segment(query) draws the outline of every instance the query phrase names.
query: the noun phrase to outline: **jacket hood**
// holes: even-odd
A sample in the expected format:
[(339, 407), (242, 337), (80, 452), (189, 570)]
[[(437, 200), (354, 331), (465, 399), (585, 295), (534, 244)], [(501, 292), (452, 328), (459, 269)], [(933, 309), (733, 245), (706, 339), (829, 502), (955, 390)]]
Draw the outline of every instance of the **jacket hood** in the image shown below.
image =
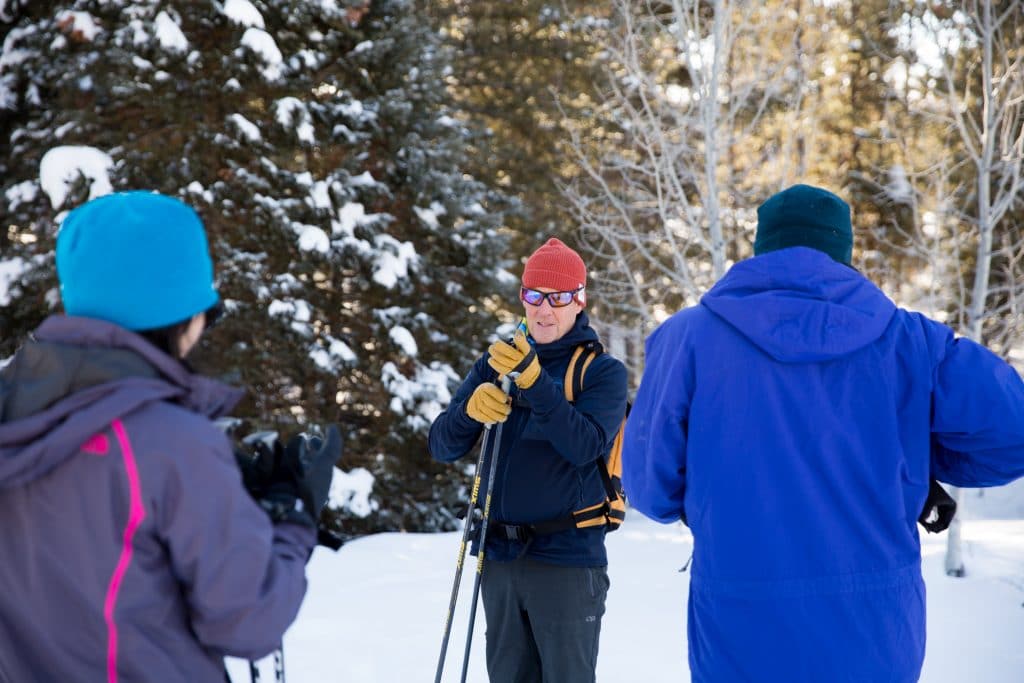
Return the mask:
[(121, 327), (95, 319), (57, 315), (47, 319), (0, 373), (0, 489), (21, 485), (44, 474), (77, 452), (80, 445), (111, 422), (148, 402), (169, 400), (187, 409), (212, 418), (225, 414), (241, 399), (242, 391), (190, 372), (188, 368), (141, 337)]
[(872, 283), (855, 270), (836, 262), (824, 253), (809, 248), (795, 247), (765, 254), (737, 263), (701, 300), (701, 304), (743, 334), (754, 344), (778, 361), (795, 363), (824, 361), (848, 355), (877, 340), (887, 327), (896, 310), (892, 301)]

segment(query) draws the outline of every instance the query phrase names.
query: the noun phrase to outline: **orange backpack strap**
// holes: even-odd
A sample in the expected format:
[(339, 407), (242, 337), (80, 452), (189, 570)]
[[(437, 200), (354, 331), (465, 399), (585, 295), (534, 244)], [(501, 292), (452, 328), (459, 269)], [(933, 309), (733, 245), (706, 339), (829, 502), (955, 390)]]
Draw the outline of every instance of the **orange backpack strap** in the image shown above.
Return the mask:
[(576, 396), (582, 392), (584, 374), (595, 358), (603, 352), (603, 348), (599, 342), (593, 341), (576, 347), (567, 367), (563, 383), (564, 394), (567, 401), (574, 402)]
[[(597, 458), (596, 464), (606, 492), (606, 500), (596, 505), (573, 512), (578, 529), (593, 526), (608, 525), (612, 530), (618, 528), (625, 516), (625, 502), (621, 492), (621, 456), (625, 416), (615, 437), (607, 459)], [(566, 399), (571, 402), (582, 392), (584, 375), (595, 358), (603, 352), (603, 348), (599, 342), (593, 342), (576, 347), (568, 365), (564, 380), (564, 391)]]
[(604, 459), (598, 459), (598, 468), (605, 486), (609, 507), (608, 518), (609, 530), (615, 530), (625, 520), (625, 499), (622, 490), (621, 474), (622, 470), (622, 451), (625, 426), (629, 411), (629, 405), (627, 402), (627, 411), (616, 435), (606, 463)]
[[(581, 345), (575, 349), (567, 367), (563, 384), (564, 396), (568, 402), (573, 403), (577, 393), (576, 388), (576, 368), (580, 365), (579, 360), (585, 351), (585, 346)], [(582, 381), (582, 373), (580, 373), (580, 381)]]

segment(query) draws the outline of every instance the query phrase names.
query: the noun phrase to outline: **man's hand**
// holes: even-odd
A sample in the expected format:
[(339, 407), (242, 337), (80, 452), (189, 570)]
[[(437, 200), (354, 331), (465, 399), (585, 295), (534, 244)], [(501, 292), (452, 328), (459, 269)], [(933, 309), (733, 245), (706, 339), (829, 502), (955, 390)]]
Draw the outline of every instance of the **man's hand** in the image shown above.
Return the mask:
[(488, 350), (489, 356), (488, 363), (501, 376), (512, 375), (517, 386), (522, 389), (527, 389), (532, 386), (540, 375), (541, 367), (535, 351), (530, 345), (523, 331), (517, 331), (513, 339), (513, 344), (501, 341), (493, 343)]
[(512, 409), (509, 397), (498, 387), (490, 383), (481, 383), (473, 392), (466, 404), (466, 412), (468, 416), (477, 421), (487, 425), (497, 422), (505, 422)]

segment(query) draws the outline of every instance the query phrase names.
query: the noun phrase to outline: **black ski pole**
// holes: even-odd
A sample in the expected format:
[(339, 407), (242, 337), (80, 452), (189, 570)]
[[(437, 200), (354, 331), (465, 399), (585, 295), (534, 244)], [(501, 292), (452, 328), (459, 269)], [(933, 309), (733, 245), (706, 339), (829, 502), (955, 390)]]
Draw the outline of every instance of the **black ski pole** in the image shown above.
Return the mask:
[[(486, 425), (484, 436), (481, 443), (468, 509), (466, 516), (463, 534), (459, 548), (454, 581), (445, 623), (444, 632), (435, 678), (435, 683), (441, 683), (448, 645), (451, 633), (452, 623), (460, 586), (467, 546), (472, 530), (473, 515), (478, 499), (482, 474), (487, 459), (488, 447), (488, 437), (492, 434), (491, 425)], [(491, 450), (493, 454), (493, 440)]]
[[(275, 650), (273, 654), (274, 660), (275, 681), (278, 683), (285, 683), (284, 663), (283, 650), (283, 645)], [(259, 683), (261, 676), (259, 668), (256, 661), (250, 659), (249, 664), (251, 683)]]
[[(477, 572), (475, 577), (470, 610), (466, 644), (460, 683), (465, 683), (467, 674), (478, 598), (484, 566), (486, 541), (490, 509), (498, 460), (502, 431), (504, 423), (498, 423), (491, 451), (493, 455), (491, 459), (487, 490), (481, 523), (481, 528), (477, 561)], [(501, 387), (506, 396), (511, 392), (512, 378), (507, 375), (503, 378)]]
[(285, 683), (284, 657), (283, 652), (283, 645), (275, 650), (274, 655), (275, 679), (277, 683)]

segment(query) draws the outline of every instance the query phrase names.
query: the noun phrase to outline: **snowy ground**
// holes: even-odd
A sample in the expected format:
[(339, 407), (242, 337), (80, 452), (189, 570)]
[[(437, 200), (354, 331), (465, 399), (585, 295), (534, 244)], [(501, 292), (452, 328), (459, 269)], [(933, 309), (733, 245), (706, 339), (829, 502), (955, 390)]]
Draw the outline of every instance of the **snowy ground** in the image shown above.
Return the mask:
[[(309, 567), (310, 591), (297, 621), (285, 638), (286, 672), (289, 683), (337, 682), (354, 683), (391, 683), (433, 680), (460, 534), (380, 534), (352, 542), (335, 554), (318, 548)], [(928, 593), (928, 642), (923, 683), (1020, 683), (1024, 678), (1024, 483), (1002, 489), (969, 493), (964, 526), (965, 554), (969, 575), (964, 579), (948, 579), (942, 570), (946, 535), (923, 537), (924, 572)], [(598, 682), (677, 683), (689, 681), (686, 659), (685, 608), (688, 574), (677, 572), (690, 555), (691, 537), (683, 526), (661, 526), (632, 513), (623, 528), (608, 538), (612, 586), (604, 619), (598, 673)], [(470, 558), (465, 571), (444, 681), (459, 681), (475, 560)], [(483, 608), (478, 614), (468, 681), (485, 683)], [(249, 681), (248, 667), (235, 660), (228, 664), (234, 683)], [(274, 680), (269, 659), (261, 663), (263, 681)]]

